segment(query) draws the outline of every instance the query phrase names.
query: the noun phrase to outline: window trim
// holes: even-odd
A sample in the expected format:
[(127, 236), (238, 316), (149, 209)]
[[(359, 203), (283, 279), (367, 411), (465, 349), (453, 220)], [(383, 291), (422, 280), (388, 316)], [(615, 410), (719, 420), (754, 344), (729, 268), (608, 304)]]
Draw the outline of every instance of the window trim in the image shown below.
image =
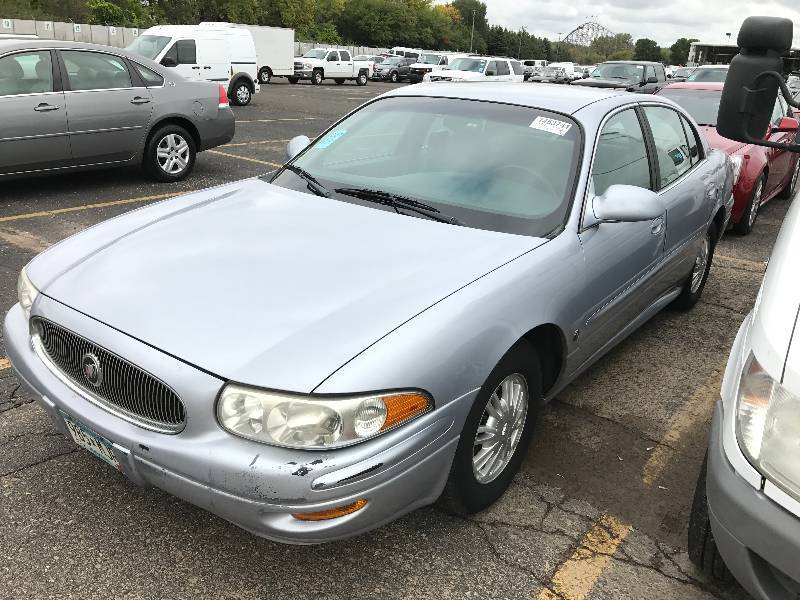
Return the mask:
[(50, 48), (30, 48), (28, 49), (14, 50), (0, 55), (0, 60), (9, 57), (19, 54), (25, 54), (46, 52), (50, 52), (52, 85), (52, 90), (48, 92), (30, 92), (23, 94), (8, 94), (0, 95), (0, 99), (7, 98), (15, 98), (48, 95), (59, 94), (63, 93), (61, 72), (54, 49)]
[[(138, 62), (130, 59), (127, 59), (129, 71), (132, 76), (132, 81), (133, 87), (143, 87), (147, 89), (156, 89), (165, 87), (166, 83), (166, 77), (157, 71)], [(144, 68), (157, 74), (162, 79), (162, 83), (159, 85), (148, 85), (147, 81), (145, 81), (138, 69), (138, 67)], [(141, 85), (135, 85), (133, 81), (134, 76)]]
[[(682, 182), (682, 180), (694, 170), (704, 163), (707, 159), (704, 146), (699, 144), (702, 148), (703, 157), (695, 164), (677, 178), (665, 186), (661, 188), (654, 190), (657, 194), (668, 191), (677, 184)], [(691, 120), (684, 111), (672, 106), (655, 102), (643, 102), (639, 105), (644, 113), (644, 108), (650, 106), (663, 108), (671, 110), (684, 117), (691, 124)], [(649, 121), (647, 121), (648, 133), (654, 145), (652, 133), (649, 126)], [(660, 181), (660, 172), (658, 172), (657, 183)], [(656, 159), (655, 164), (656, 169), (658, 169), (658, 163)], [(699, 143), (700, 138), (696, 136)], [(646, 115), (642, 115), (644, 116), (646, 120)]]
[[(135, 90), (134, 81), (126, 56), (125, 56), (102, 50), (98, 50), (85, 48), (61, 48), (57, 50), (59, 67), (64, 75), (62, 79), (63, 94), (90, 93), (103, 91), (124, 90)], [(63, 54), (65, 52), (88, 52), (107, 55), (111, 56), (121, 61), (128, 73), (131, 83), (130, 87), (102, 88), (83, 90), (72, 90)]]

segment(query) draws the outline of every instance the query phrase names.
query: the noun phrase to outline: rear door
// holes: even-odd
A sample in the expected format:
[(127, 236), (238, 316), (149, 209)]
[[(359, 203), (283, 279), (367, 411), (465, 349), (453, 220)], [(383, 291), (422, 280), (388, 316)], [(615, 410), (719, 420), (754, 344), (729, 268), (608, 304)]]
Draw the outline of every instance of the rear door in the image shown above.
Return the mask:
[(54, 60), (54, 53), (49, 50), (37, 50), (6, 55), (0, 58), (0, 156), (0, 173), (23, 172), (69, 165), (70, 154), (64, 96), (60, 84), (60, 73)]
[(339, 52), (342, 71), (346, 74), (347, 77), (354, 77), (354, 62), (349, 52), (344, 50), (340, 50)]
[(133, 86), (127, 63), (122, 57), (106, 52), (82, 50), (59, 50), (67, 110), (67, 124), (74, 165), (80, 165), (130, 160), (142, 146), (151, 117), (153, 106), (150, 91), (146, 88)]

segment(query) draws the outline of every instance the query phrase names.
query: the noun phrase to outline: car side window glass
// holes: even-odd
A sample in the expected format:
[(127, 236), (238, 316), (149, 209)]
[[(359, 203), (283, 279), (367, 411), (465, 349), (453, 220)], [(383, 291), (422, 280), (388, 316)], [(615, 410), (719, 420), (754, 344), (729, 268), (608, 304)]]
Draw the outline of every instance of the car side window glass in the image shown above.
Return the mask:
[(595, 195), (602, 195), (611, 185), (618, 184), (631, 185), (651, 189), (650, 170), (646, 145), (640, 123), (635, 110), (627, 109), (611, 117), (604, 126), (599, 136), (592, 171), (592, 176)]
[(697, 134), (693, 127), (686, 118), (681, 115), (681, 120), (688, 143), (689, 154), (692, 167), (702, 159), (700, 146)]
[(509, 66), (507, 61), (497, 61), (497, 75), (509, 75), (510, 71)]
[(487, 75), (497, 75), (497, 63), (496, 61), (493, 61), (489, 62), (486, 68), (485, 73)]
[(656, 73), (654, 67), (651, 65), (647, 65), (645, 71), (645, 81), (652, 77), (656, 77)]
[(146, 87), (156, 87), (164, 84), (164, 79), (156, 72), (137, 63), (133, 63), (134, 67), (141, 77), (144, 82)]
[(661, 107), (648, 106), (644, 108), (653, 136), (659, 170), (659, 188), (663, 188), (679, 178), (691, 168), (692, 164), (689, 153), (689, 145), (681, 121), (680, 115), (672, 109)]
[(91, 90), (125, 88), (131, 88), (131, 78), (124, 61), (120, 58), (109, 54), (87, 51), (74, 51), (62, 50), (62, 55), (67, 71), (70, 90)]
[(340, 51), (341, 60), (344, 61), (350, 61), (351, 59), (349, 52), (345, 51)]
[(445, 67), (448, 63), (448, 59), (447, 56), (443, 56), (440, 60), (439, 65), (445, 65)]
[(333, 51), (328, 53), (327, 58), (327, 62), (336, 62), (339, 60), (338, 53), (339, 52)]
[(197, 64), (196, 51), (196, 45), (195, 40), (180, 40), (176, 43), (177, 49), (177, 64)]
[(520, 63), (516, 61), (511, 61), (511, 64), (514, 74), (519, 75), (523, 75), (524, 73), (524, 69), (521, 63)]
[(787, 115), (787, 106), (784, 102), (782, 97), (779, 95), (776, 100), (773, 110), (772, 117), (771, 121), (773, 126), (778, 127), (783, 117)]
[(49, 51), (19, 53), (0, 58), (0, 96), (53, 92), (53, 84), (51, 56)]

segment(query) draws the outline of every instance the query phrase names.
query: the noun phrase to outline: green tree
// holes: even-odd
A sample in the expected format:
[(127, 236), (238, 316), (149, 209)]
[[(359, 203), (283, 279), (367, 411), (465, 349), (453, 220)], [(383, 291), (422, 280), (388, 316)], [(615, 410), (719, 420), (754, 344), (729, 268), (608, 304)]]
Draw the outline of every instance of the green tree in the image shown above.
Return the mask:
[(685, 65), (687, 60), (691, 44), (693, 42), (698, 40), (693, 38), (689, 39), (685, 38), (679, 38), (670, 48), (670, 63), (674, 65)]
[(117, 5), (105, 0), (89, 0), (87, 3), (89, 23), (93, 24), (114, 25), (121, 25), (124, 17), (123, 10)]
[(634, 48), (634, 60), (653, 61), (661, 61), (661, 49), (655, 41), (647, 38), (641, 38), (636, 41)]

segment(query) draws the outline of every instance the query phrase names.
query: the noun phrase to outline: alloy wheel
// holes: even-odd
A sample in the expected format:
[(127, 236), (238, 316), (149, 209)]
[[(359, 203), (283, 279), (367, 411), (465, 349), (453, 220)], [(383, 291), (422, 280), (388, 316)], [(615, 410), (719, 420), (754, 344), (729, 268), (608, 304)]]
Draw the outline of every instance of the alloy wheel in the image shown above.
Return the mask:
[(750, 229), (754, 225), (760, 206), (763, 188), (763, 177), (758, 181), (756, 189), (754, 193), (752, 202), (748, 216), (748, 222)]
[(528, 406), (528, 387), (525, 377), (517, 372), (504, 378), (492, 393), (484, 409), (473, 443), (473, 473), (477, 481), (482, 484), (488, 484), (497, 478), (504, 470), (514, 454), (524, 429)]
[(250, 99), (250, 90), (246, 84), (242, 84), (237, 87), (236, 92), (236, 96), (237, 100), (240, 104), (244, 105), (248, 103)]
[(265, 84), (269, 84), (270, 80), (270, 75), (269, 71), (266, 70), (262, 70), (259, 76), (260, 83)]
[(187, 168), (190, 160), (190, 150), (188, 142), (180, 135), (175, 133), (171, 133), (163, 137), (158, 144), (156, 152), (156, 156), (159, 167), (166, 173), (173, 175), (177, 175)]
[(708, 264), (711, 246), (710, 234), (706, 233), (692, 272), (690, 290), (692, 294), (697, 293), (702, 283)]

